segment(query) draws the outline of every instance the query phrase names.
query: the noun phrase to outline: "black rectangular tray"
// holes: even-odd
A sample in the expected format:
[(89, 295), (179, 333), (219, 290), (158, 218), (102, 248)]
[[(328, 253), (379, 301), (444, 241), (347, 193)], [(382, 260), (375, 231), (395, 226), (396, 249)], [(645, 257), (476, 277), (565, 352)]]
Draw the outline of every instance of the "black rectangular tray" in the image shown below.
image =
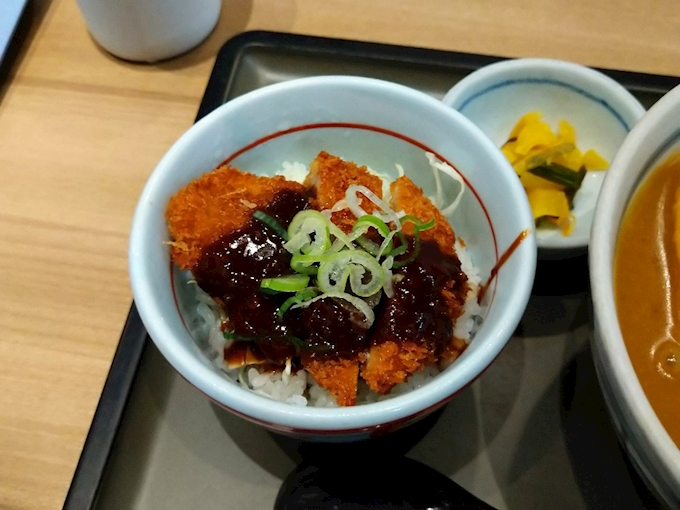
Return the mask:
[[(479, 497), (500, 508), (658, 508), (658, 504), (646, 490), (620, 451), (597, 384), (588, 347), (591, 331), (589, 292), (586, 257), (561, 261), (540, 261), (530, 304), (519, 327), (504, 352), (483, 377), (446, 407), (435, 423), (406, 440), (406, 454), (439, 470)], [(133, 302), (64, 505), (65, 510), (124, 508), (236, 508), (270, 508), (279, 482), (300, 459), (301, 444), (275, 437), (215, 407), (185, 383), (160, 355), (148, 337)], [(361, 75), (398, 82), (441, 98), (451, 86), (473, 70), (501, 59), (497, 57), (269, 32), (245, 32), (228, 41), (219, 52), (197, 116), (197, 120), (228, 100), (265, 85), (305, 76), (329, 74)], [(601, 69), (628, 88), (647, 107), (680, 82), (680, 78)], [(210, 433), (226, 448), (223, 456), (207, 453), (210, 448), (203, 442)], [(556, 287), (553, 274), (569, 271), (576, 276)], [(163, 466), (146, 469), (152, 461)], [(224, 456), (241, 465), (231, 466)], [(182, 493), (193, 498), (182, 502)], [(191, 422), (190, 409), (198, 421)], [(195, 488), (204, 479), (205, 487)], [(204, 438), (195, 437), (198, 429)]]

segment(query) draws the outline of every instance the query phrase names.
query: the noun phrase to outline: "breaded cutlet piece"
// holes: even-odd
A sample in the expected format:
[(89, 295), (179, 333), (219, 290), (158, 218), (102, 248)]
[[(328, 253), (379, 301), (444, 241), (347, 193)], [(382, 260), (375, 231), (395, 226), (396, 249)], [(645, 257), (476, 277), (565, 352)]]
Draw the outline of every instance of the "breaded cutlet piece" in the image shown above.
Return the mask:
[[(345, 198), (345, 193), (348, 187), (353, 184), (365, 186), (382, 199), (382, 182), (381, 178), (369, 172), (366, 166), (359, 167), (354, 162), (345, 161), (322, 150), (311, 163), (309, 172), (303, 184), (309, 190), (312, 197), (311, 202), (313, 208), (319, 210), (330, 209), (339, 201)], [(356, 219), (349, 209), (332, 213), (331, 219), (343, 232), (349, 233)], [(376, 210), (376, 206), (370, 200), (363, 198), (360, 205), (369, 215)]]
[[(435, 353), (418, 338), (396, 341), (388, 337), (372, 345), (365, 357), (365, 362), (361, 369), (361, 376), (374, 391), (383, 394), (388, 392), (395, 385), (403, 382), (411, 375), (426, 366), (437, 362)], [(436, 242), (441, 252), (457, 259), (454, 247), (455, 235), (449, 223), (437, 208), (409, 178), (402, 176), (391, 184), (391, 205), (394, 210), (402, 210), (407, 214), (415, 216), (425, 223), (435, 218), (435, 227), (420, 233), (421, 241), (431, 240)], [(459, 279), (453, 279), (443, 282), (439, 282), (441, 295), (452, 324), (462, 314), (467, 288), (467, 279), (462, 273)], [(458, 344), (447, 343), (443, 352), (449, 358), (453, 357)], [(407, 222), (404, 227), (405, 234), (413, 234), (413, 224)], [(391, 304), (389, 300), (382, 313), (387, 313)]]
[(361, 368), (361, 376), (366, 382), (370, 389), (380, 394), (385, 394), (391, 390), (394, 385), (404, 382), (407, 377), (426, 366), (436, 362), (434, 355), (427, 347), (416, 342), (407, 341), (398, 343), (393, 341), (386, 341), (380, 344), (371, 347), (365, 363)]
[(307, 358), (303, 358), (302, 363), (304, 368), (314, 379), (321, 387), (327, 390), (336, 397), (337, 405), (344, 406), (352, 406), (356, 404), (357, 385), (359, 373), (359, 363), (357, 359), (336, 359), (338, 360)]
[(461, 316), (464, 310), (465, 298), (469, 289), (466, 276), (462, 281), (450, 280), (445, 283), (441, 291), (441, 294), (446, 304), (448, 310), (448, 314), (453, 323)]
[[(413, 215), (425, 223), (435, 218), (435, 226), (431, 229), (420, 232), (420, 237), (422, 241), (431, 239), (436, 241), (443, 254), (454, 255), (455, 251), (454, 247), (455, 237), (454, 231), (447, 220), (440, 211), (423, 193), (422, 189), (417, 186), (406, 176), (401, 176), (390, 184), (391, 198), (391, 206), (396, 211), (403, 211), (408, 215)], [(413, 223), (407, 222), (404, 226), (404, 233), (412, 235), (414, 228)]]
[(269, 177), (262, 177), (241, 171), (227, 165), (223, 165), (193, 181), (176, 193), (169, 201), (166, 211), (166, 218), (171, 238), (171, 254), (173, 262), (183, 269), (191, 269), (199, 259), (203, 249), (220, 237), (244, 226), (251, 219), (253, 211), (269, 204), (281, 190), (293, 190), (303, 194), (304, 188), (301, 184), (286, 180), (283, 176)]

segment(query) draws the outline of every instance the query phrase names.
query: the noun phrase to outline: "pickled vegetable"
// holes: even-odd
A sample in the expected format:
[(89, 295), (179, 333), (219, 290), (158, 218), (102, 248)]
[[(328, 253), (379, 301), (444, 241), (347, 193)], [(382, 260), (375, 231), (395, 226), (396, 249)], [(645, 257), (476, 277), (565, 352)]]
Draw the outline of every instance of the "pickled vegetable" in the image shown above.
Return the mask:
[(575, 219), (571, 211), (573, 207), (573, 199), (580, 188), (588, 171), (605, 170), (609, 163), (593, 149), (589, 149), (583, 154), (576, 144), (576, 133), (574, 127), (565, 120), (560, 120), (556, 133), (538, 112), (534, 111), (523, 115), (514, 126), (501, 150), (515, 170), (527, 194), (537, 226), (551, 225), (560, 229), (563, 235), (570, 236), (575, 224)]

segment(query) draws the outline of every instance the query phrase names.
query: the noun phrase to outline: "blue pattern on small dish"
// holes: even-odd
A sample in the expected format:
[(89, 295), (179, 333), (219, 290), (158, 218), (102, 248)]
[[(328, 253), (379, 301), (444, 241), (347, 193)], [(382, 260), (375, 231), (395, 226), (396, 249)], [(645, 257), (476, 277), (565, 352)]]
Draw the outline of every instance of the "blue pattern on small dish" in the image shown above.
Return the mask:
[(580, 88), (570, 84), (551, 79), (527, 78), (523, 79), (516, 79), (508, 80), (492, 85), (485, 89), (475, 93), (463, 101), (458, 109), (462, 114), (467, 106), (478, 98), (488, 93), (500, 88), (521, 84), (532, 84), (549, 85), (563, 87), (583, 96), (607, 109), (618, 121), (626, 131), (630, 131), (632, 127), (629, 123), (625, 121), (622, 115), (605, 100)]
[[(563, 118), (575, 128), (578, 147), (584, 151), (592, 148), (611, 163), (621, 145), (645, 110), (638, 100), (620, 84), (599, 71), (573, 63), (551, 59), (515, 59), (497, 62), (474, 71), (452, 87), (443, 99), (444, 103), (459, 111), (474, 123), (499, 147), (507, 140), (507, 136), (520, 117), (531, 111), (538, 111), (554, 130)], [(557, 228), (543, 228), (536, 230), (540, 258), (561, 258), (585, 254), (588, 246), (596, 201), (606, 172), (589, 172), (574, 200), (573, 214), (576, 226), (570, 236), (563, 236)]]

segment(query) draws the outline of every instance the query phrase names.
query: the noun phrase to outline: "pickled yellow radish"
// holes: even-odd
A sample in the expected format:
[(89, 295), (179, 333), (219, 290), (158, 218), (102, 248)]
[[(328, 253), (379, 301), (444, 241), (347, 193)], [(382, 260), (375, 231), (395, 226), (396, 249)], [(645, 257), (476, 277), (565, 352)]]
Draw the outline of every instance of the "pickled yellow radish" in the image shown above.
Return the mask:
[[(574, 197), (580, 188), (587, 171), (594, 170), (605, 170), (608, 166), (608, 162), (592, 148), (582, 152), (576, 145), (576, 129), (566, 120), (560, 120), (556, 131), (543, 119), (540, 112), (534, 111), (527, 113), (520, 118), (512, 129), (506, 142), (500, 149), (513, 167), (527, 193), (534, 217), (539, 227), (547, 223), (556, 225), (566, 237), (570, 235), (574, 227), (575, 219), (571, 212)], [(545, 218), (549, 221), (539, 221)]]

